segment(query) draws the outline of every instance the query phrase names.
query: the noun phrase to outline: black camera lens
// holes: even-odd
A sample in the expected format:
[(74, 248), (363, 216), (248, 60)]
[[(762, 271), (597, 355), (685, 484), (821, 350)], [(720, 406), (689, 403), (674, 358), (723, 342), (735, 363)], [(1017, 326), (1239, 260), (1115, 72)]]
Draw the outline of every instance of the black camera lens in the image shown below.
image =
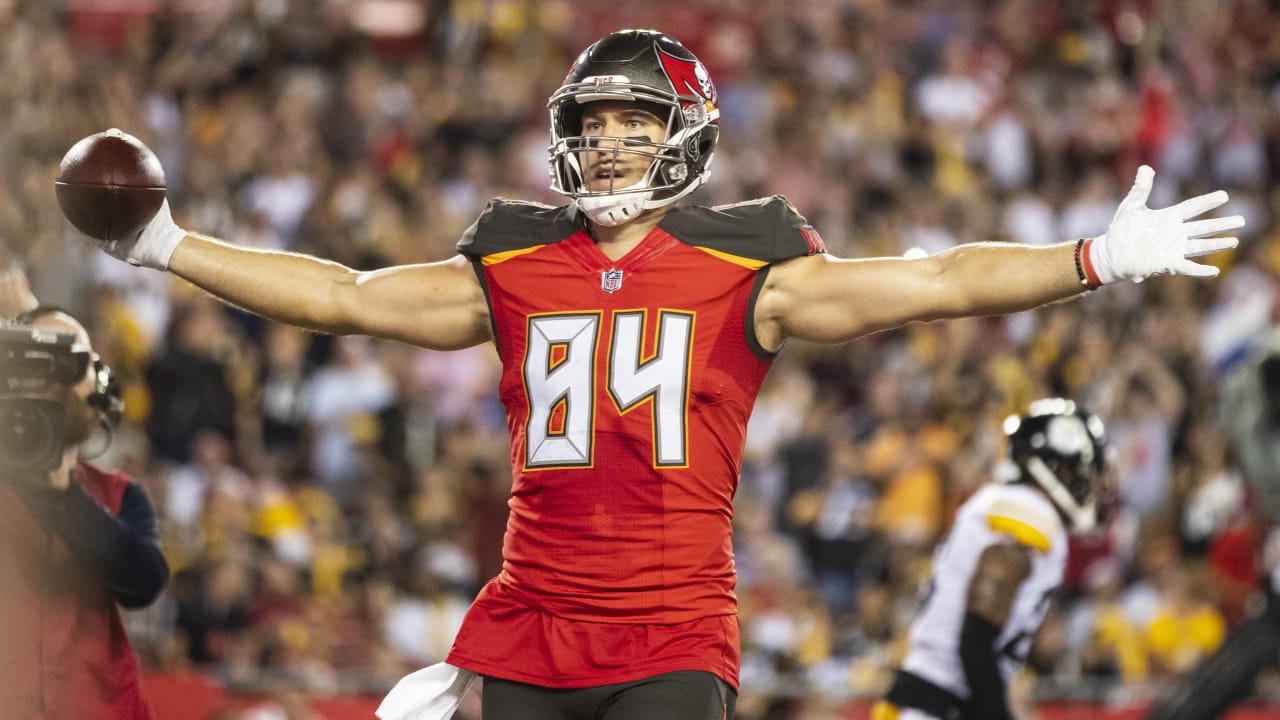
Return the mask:
[(63, 447), (63, 407), (58, 401), (28, 398), (2, 398), (0, 402), (0, 469), (6, 473), (26, 473), (47, 472), (60, 466)]

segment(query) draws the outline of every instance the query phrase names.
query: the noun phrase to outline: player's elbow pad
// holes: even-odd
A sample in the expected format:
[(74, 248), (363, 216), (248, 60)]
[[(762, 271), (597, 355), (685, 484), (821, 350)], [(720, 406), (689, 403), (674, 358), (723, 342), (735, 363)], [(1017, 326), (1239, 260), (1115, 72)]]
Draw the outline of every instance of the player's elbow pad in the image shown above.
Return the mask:
[(970, 717), (985, 720), (1014, 720), (1007, 704), (1005, 684), (1000, 674), (995, 647), (1001, 628), (986, 618), (974, 613), (966, 613), (960, 636), (960, 655), (969, 690)]

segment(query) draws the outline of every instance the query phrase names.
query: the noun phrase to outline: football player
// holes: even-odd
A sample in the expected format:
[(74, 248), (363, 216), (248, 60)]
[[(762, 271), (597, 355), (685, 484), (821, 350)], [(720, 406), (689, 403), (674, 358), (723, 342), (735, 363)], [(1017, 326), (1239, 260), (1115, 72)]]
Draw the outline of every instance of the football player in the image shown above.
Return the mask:
[(569, 199), (558, 208), (498, 198), (462, 237), (452, 260), (359, 272), (315, 257), (238, 247), (177, 227), (166, 204), (136, 240), (106, 244), (103, 250), (135, 264), (171, 271), (228, 302), (271, 319), (326, 333), (365, 334), (443, 351), (493, 342), (504, 367), (497, 391), (508, 412), (513, 482), (502, 572), (484, 588), (471, 607), (446, 664), (410, 677), (384, 701), (381, 717), (443, 717), (475, 673), (482, 676), (485, 720), (543, 720), (588, 717), (610, 720), (718, 720), (732, 716), (740, 659), (731, 526), (733, 501), (752, 403), (772, 361), (788, 339), (837, 343), (913, 321), (1014, 312), (1069, 298), (1105, 284), (1165, 273), (1214, 276), (1218, 269), (1187, 258), (1235, 246), (1234, 238), (1201, 239), (1243, 225), (1242, 217), (1191, 220), (1227, 201), (1220, 191), (1156, 211), (1145, 206), (1154, 173), (1144, 166), (1105, 235), (1043, 247), (975, 243), (923, 258), (839, 259), (827, 255), (821, 236), (780, 196), (715, 208), (677, 204), (707, 180), (719, 136), (718, 94), (705, 66), (675, 38), (652, 30), (626, 30), (607, 35), (582, 52), (550, 99), (552, 188)]
[(961, 506), (947, 538), (935, 551), (932, 574), (924, 592), (920, 610), (910, 629), (909, 650), (886, 697), (873, 711), (873, 720), (1012, 720), (1007, 697), (1007, 684), (1024, 663), (1033, 638), (1045, 615), (1053, 592), (1062, 582), (1067, 553), (1067, 533), (1092, 529), (1096, 523), (1096, 493), (1105, 465), (1105, 436), (1102, 422), (1069, 400), (1051, 397), (1033, 403), (1026, 414), (1006, 419), (1007, 456), (997, 473), (998, 480), (983, 487)]

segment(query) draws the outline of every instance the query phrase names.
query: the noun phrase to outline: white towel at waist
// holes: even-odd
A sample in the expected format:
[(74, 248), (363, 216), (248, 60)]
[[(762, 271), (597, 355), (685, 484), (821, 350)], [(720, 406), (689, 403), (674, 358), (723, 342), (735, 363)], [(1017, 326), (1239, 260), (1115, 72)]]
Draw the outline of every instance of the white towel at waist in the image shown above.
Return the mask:
[(473, 672), (441, 662), (414, 672), (402, 678), (386, 695), (375, 713), (380, 720), (447, 720), (454, 714), (468, 689), (478, 676)]

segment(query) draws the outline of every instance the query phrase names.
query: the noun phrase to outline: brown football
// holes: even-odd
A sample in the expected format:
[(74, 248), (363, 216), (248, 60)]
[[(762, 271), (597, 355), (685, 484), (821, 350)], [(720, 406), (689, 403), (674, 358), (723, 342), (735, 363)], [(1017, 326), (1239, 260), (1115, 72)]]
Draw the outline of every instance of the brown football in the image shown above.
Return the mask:
[(165, 198), (165, 179), (163, 169), (156, 155), (137, 138), (118, 129), (113, 128), (84, 138), (73, 145), (64, 156), (60, 164), (55, 183), (58, 204), (71, 224), (83, 233), (98, 240), (114, 241), (135, 236), (158, 211)]

